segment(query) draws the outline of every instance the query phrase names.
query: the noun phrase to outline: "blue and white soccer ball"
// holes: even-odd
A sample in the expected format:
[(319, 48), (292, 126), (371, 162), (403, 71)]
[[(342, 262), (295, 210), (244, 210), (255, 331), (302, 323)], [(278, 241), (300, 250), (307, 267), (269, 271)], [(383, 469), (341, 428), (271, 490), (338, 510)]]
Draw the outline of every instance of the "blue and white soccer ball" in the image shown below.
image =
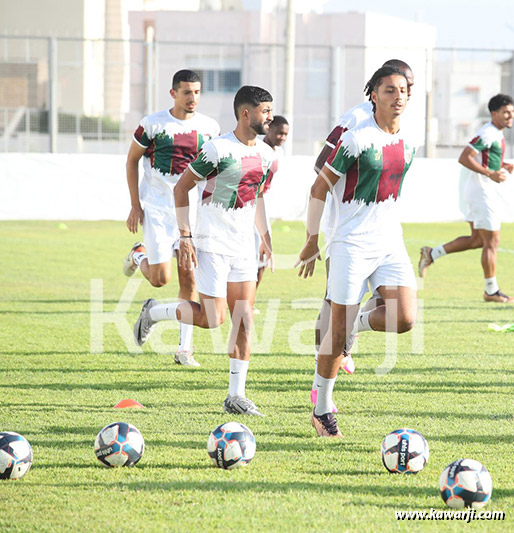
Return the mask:
[(31, 446), (25, 438), (17, 433), (13, 432), (0, 432), (0, 479), (20, 479), (28, 472), (32, 464), (33, 458), (33, 454)]
[(389, 433), (384, 439), (382, 443), (381, 450), (382, 460), (385, 467), (389, 472), (394, 473), (416, 474), (422, 470), (428, 461), (429, 457), (429, 449), (427, 441), (422, 434), (412, 429), (402, 428)]
[(217, 467), (224, 469), (233, 469), (245, 466), (253, 459), (256, 451), (256, 443), (255, 438), (251, 430), (243, 424), (236, 422), (229, 422), (219, 426), (211, 432), (207, 445), (207, 449), (209, 456)]
[(140, 460), (144, 452), (145, 446), (143, 437), (139, 430), (134, 426), (128, 423), (122, 422), (115, 422), (104, 427), (97, 435), (94, 446), (95, 455), (101, 463), (108, 467), (114, 467), (133, 466)]
[(466, 507), (470, 507), (475, 509), (479, 509), (486, 505), (491, 498), (492, 492), (492, 480), (490, 475), (486, 468), (479, 462), (471, 459), (460, 459), (447, 466), (442, 473), (439, 480), (439, 486), (442, 499), (450, 508), (460, 509)]

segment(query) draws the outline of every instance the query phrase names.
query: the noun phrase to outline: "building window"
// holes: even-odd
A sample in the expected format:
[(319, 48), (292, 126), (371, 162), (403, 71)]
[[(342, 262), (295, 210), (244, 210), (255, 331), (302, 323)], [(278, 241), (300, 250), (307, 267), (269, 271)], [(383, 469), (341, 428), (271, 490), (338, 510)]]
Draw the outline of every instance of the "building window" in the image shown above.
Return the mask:
[(211, 69), (207, 70), (201, 70), (199, 69), (195, 71), (200, 75), (202, 82), (202, 91), (206, 93), (232, 93), (237, 92), (241, 85), (241, 70), (215, 70)]

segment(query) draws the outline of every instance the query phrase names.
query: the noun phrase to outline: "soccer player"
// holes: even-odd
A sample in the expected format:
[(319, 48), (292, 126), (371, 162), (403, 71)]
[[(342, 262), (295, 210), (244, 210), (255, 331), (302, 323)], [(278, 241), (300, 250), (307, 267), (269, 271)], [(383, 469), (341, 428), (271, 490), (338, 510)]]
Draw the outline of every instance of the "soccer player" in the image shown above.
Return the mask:
[(492, 120), (483, 126), (460, 155), (459, 163), (473, 172), (468, 178), (464, 192), (468, 207), (466, 217), (471, 227), (471, 235), (458, 237), (452, 241), (432, 248), (425, 246), (421, 248), (421, 255), (418, 267), (419, 275), (424, 278), (428, 267), (436, 260), (447, 254), (478, 248), (482, 248), (481, 262), (484, 274), (485, 289), (483, 297), (486, 302), (513, 303), (514, 298), (500, 291), (496, 277), (496, 266), (501, 224), (498, 203), (500, 199), (500, 184), (507, 179), (507, 173), (513, 173), (514, 165), (504, 162), (505, 142), (503, 132), (504, 128), (511, 128), (513, 124), (514, 110), (512, 97), (502, 94), (498, 94), (490, 99), (488, 106)]
[[(319, 173), (344, 132), (355, 127), (373, 115), (373, 106), (369, 100), (352, 108), (341, 116), (338, 123), (328, 136), (315, 164), (315, 172)], [(315, 359), (315, 372), (313, 384), (311, 390), (311, 400), (315, 405), (317, 396), (316, 379), (317, 354), (321, 340), (328, 330), (330, 311), (330, 302), (325, 295), (316, 323), (315, 334), (315, 344), (316, 348)], [(407, 96), (410, 97), (412, 88), (414, 84), (414, 75), (409, 65), (400, 59), (392, 59), (385, 62), (382, 66), (386, 66), (399, 68), (405, 75), (407, 80)], [(342, 369), (347, 373), (352, 374), (355, 370), (355, 365), (350, 352), (354, 337), (352, 337), (350, 342), (346, 348), (346, 353), (342, 361)], [(327, 199), (321, 225), (322, 230), (328, 240), (332, 231), (330, 224), (330, 203)], [(362, 309), (362, 312), (370, 311), (379, 305), (383, 305), (380, 295), (375, 292)], [(329, 250), (327, 246), (325, 257), (326, 274), (328, 278), (330, 266)]]
[[(233, 325), (228, 350), (230, 359), (229, 390), (223, 405), (224, 411), (235, 414), (262, 415), (255, 404), (246, 397), (245, 388), (250, 356), (250, 339), (253, 322), (252, 308), (255, 297), (257, 269), (254, 242), (254, 223), (259, 229), (262, 241), (261, 256), (265, 251), (269, 266), (273, 269), (273, 259), (270, 234), (267, 225), (262, 191), (274, 158), (273, 150), (256, 136), (266, 134), (272, 119), (272, 97), (268, 91), (255, 86), (244, 86), (235, 95), (234, 110), (237, 121), (236, 129), (204, 144), (196, 160), (190, 164), (174, 188), (175, 202), (180, 233), (179, 265), (186, 270), (195, 267), (195, 275), (200, 302), (159, 303), (152, 299), (146, 300), (134, 329), (136, 343), (143, 345), (158, 321), (171, 319), (205, 328), (215, 328), (224, 322), (228, 303)], [(189, 224), (189, 203), (188, 194), (198, 184), (199, 200), (194, 237)]]
[[(138, 223), (142, 224), (144, 243), (136, 242), (123, 262), (123, 270), (126, 276), (132, 276), (138, 268), (154, 287), (162, 287), (170, 281), (172, 273), (171, 264), (172, 255), (176, 254), (178, 249), (179, 233), (175, 212), (173, 192), (175, 185), (189, 163), (195, 159), (203, 143), (220, 134), (219, 124), (213, 119), (196, 112), (201, 92), (201, 80), (195, 72), (188, 70), (179, 70), (173, 77), (170, 93), (174, 101), (173, 107), (144, 117), (136, 131), (127, 158), (127, 179), (132, 205), (127, 221), (127, 228), (133, 233), (138, 232)], [(189, 324), (180, 324), (180, 343), (175, 356), (175, 363), (187, 366), (200, 366), (193, 357), (192, 340), (193, 326)], [(195, 282), (193, 272), (177, 265), (179, 288), (179, 299), (192, 300), (195, 295)], [(143, 156), (144, 176), (139, 188), (138, 162)]]
[[(286, 118), (280, 115), (275, 115), (267, 133), (263, 140), (267, 144), (273, 149), (275, 155), (275, 159), (272, 164), (268, 178), (264, 185), (263, 194), (269, 190), (273, 176), (277, 172), (280, 159), (285, 155), (282, 146), (286, 141), (289, 133), (289, 124)], [(256, 227), (255, 234), (257, 261), (258, 268), (257, 277), (257, 289), (261, 281), (266, 267), (266, 258), (259, 255), (259, 251), (261, 243), (260, 236)], [(256, 308), (253, 313), (260, 313)]]
[(312, 276), (316, 259), (321, 259), (318, 244), (319, 225), (327, 193), (331, 191), (331, 213), (333, 228), (329, 248), (331, 262), (327, 286), (327, 296), (331, 303), (331, 316), (328, 331), (322, 339), (319, 351), (316, 381), (317, 401), (311, 420), (319, 436), (342, 437), (333, 412), (332, 393), (346, 344), (351, 335), (360, 304), (369, 284), (384, 299), (384, 304), (359, 315), (359, 330), (394, 331), (400, 333), (412, 330), (416, 315), (416, 280), (402, 237), (402, 230), (398, 215), (397, 202), (405, 175), (411, 164), (415, 149), (404, 134), (400, 132), (400, 118), (408, 99), (408, 81), (402, 69), (387, 66), (377, 70), (367, 84), (365, 90), (373, 105), (373, 115), (352, 129), (344, 133), (313, 185), (308, 209), (307, 240), (299, 256), (299, 276)]

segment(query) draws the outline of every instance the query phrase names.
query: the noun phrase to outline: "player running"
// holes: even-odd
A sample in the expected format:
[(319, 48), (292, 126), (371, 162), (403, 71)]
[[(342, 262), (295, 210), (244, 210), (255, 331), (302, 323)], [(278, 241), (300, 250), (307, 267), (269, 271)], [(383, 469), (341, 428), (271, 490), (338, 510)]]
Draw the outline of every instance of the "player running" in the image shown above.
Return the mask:
[[(270, 233), (267, 227), (265, 209), (262, 193), (274, 157), (273, 150), (256, 136), (266, 134), (272, 119), (272, 97), (267, 90), (252, 86), (244, 86), (235, 94), (234, 107), (237, 124), (236, 130), (205, 143), (195, 161), (190, 164), (175, 187), (175, 202), (180, 233), (179, 266), (187, 270), (194, 267), (200, 302), (159, 303), (152, 299), (146, 301), (133, 331), (138, 345), (144, 345), (157, 321), (172, 320), (205, 328), (216, 328), (225, 321), (227, 302), (233, 324), (228, 347), (230, 361), (229, 390), (223, 405), (224, 412), (263, 416), (254, 403), (246, 397), (245, 388), (250, 356), (250, 342), (253, 319), (252, 307), (255, 299), (257, 267), (254, 242), (254, 223), (258, 227), (262, 241), (261, 256), (264, 252), (273, 271), (273, 259)], [(199, 192), (197, 219), (193, 237), (189, 221), (189, 204), (188, 193), (198, 184)]]
[(333, 412), (332, 393), (346, 344), (350, 337), (368, 283), (380, 294), (385, 304), (359, 315), (359, 330), (367, 330), (405, 332), (413, 328), (416, 315), (416, 280), (403, 240), (397, 205), (404, 177), (411, 164), (415, 149), (400, 129), (400, 118), (408, 99), (408, 81), (403, 71), (394, 67), (381, 67), (370, 79), (365, 88), (373, 107), (373, 115), (351, 130), (344, 133), (312, 187), (308, 211), (307, 240), (299, 256), (299, 276), (312, 276), (316, 259), (320, 259), (318, 239), (320, 221), (327, 194), (331, 190), (331, 223), (333, 227), (329, 248), (331, 262), (327, 286), (327, 296), (331, 303), (331, 318), (327, 332), (320, 344), (316, 379), (317, 401), (311, 420), (319, 436), (342, 437)]
[[(127, 221), (128, 230), (137, 234), (138, 222), (142, 224), (144, 243), (137, 241), (123, 262), (123, 270), (126, 276), (132, 276), (138, 268), (154, 287), (162, 287), (170, 281), (172, 273), (171, 264), (172, 255), (178, 253), (179, 233), (175, 212), (173, 190), (177, 182), (189, 163), (195, 159), (203, 143), (220, 134), (219, 124), (211, 118), (196, 112), (201, 92), (201, 80), (195, 72), (188, 70), (179, 70), (173, 77), (170, 93), (174, 101), (173, 107), (144, 117), (136, 131), (127, 158), (127, 179), (132, 205)], [(193, 356), (192, 340), (193, 326), (189, 324), (180, 324), (180, 343), (175, 356), (175, 363), (187, 366), (200, 366)], [(192, 300), (195, 295), (195, 282), (193, 272), (178, 265), (179, 299)], [(139, 188), (138, 162), (143, 157), (144, 175)]]
[(483, 297), (486, 302), (509, 303), (514, 302), (514, 298), (500, 291), (496, 277), (496, 267), (501, 225), (499, 206), (501, 190), (500, 184), (507, 179), (507, 173), (513, 173), (514, 165), (504, 162), (505, 143), (503, 129), (512, 127), (514, 114), (513, 99), (509, 95), (499, 94), (490, 99), (488, 106), (491, 116), (491, 121), (484, 125), (459, 156), (459, 163), (473, 172), (468, 178), (464, 192), (468, 207), (466, 218), (471, 227), (471, 235), (458, 237), (452, 241), (433, 248), (425, 246), (421, 249), (421, 255), (418, 267), (419, 275), (424, 278), (428, 267), (437, 259), (447, 254), (478, 248), (482, 248), (481, 262), (484, 274), (485, 289)]
[[(342, 134), (358, 125), (373, 115), (373, 106), (371, 101), (367, 101), (352, 108), (340, 117), (339, 122), (329, 134), (315, 164), (316, 173), (320, 172), (329, 156), (337, 144)], [(317, 318), (315, 332), (315, 370), (313, 384), (311, 390), (311, 402), (316, 404), (317, 393), (316, 380), (317, 357), (321, 340), (328, 330), (330, 311), (330, 302), (325, 295), (320, 311)], [(414, 83), (414, 75), (409, 65), (400, 59), (392, 59), (385, 62), (382, 66), (386, 66), (399, 68), (405, 75), (407, 80), (407, 95), (410, 99), (412, 87)], [(321, 224), (321, 228), (325, 236), (325, 241), (329, 240), (332, 229), (329, 222), (330, 218), (330, 193), (329, 191)], [(355, 373), (355, 365), (350, 352), (355, 337), (351, 337), (341, 364), (344, 371), (349, 374)], [(378, 293), (374, 292), (372, 296), (364, 306), (362, 312), (370, 311), (379, 305), (383, 305), (383, 301)], [(327, 246), (325, 253), (325, 265), (328, 280), (330, 266), (329, 250)], [(338, 410), (334, 407), (334, 412)]]

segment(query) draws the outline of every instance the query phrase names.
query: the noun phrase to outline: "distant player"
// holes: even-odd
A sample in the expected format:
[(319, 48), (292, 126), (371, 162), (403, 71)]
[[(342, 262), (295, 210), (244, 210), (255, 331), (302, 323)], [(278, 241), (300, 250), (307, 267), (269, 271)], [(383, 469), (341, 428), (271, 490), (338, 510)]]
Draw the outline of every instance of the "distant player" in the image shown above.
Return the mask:
[(307, 227), (308, 238), (299, 256), (299, 276), (307, 277), (313, 275), (316, 259), (321, 259), (318, 244), (319, 225), (327, 193), (331, 191), (333, 233), (329, 245), (331, 263), (328, 279), (327, 296), (331, 303), (331, 318), (328, 330), (320, 345), (316, 377), (317, 401), (311, 420), (319, 436), (342, 437), (333, 412), (332, 393), (345, 348), (351, 336), (361, 301), (367, 290), (368, 283), (380, 294), (385, 304), (359, 315), (359, 331), (371, 330), (405, 332), (413, 328), (416, 316), (416, 280), (403, 240), (397, 204), (404, 178), (412, 162), (414, 147), (400, 129), (400, 117), (408, 101), (408, 81), (403, 71), (394, 67), (381, 67), (370, 79), (365, 90), (373, 106), (373, 115), (342, 135), (311, 190)]
[(514, 114), (513, 99), (507, 95), (499, 94), (490, 99), (488, 106), (491, 116), (491, 121), (483, 126), (460, 155), (459, 163), (472, 171), (466, 184), (465, 195), (468, 207), (466, 218), (471, 227), (471, 235), (459, 237), (452, 241), (433, 248), (426, 246), (421, 249), (421, 255), (418, 268), (420, 277), (424, 277), (429, 266), (437, 259), (447, 254), (478, 248), (482, 248), (481, 262), (484, 274), (485, 291), (483, 297), (486, 302), (509, 303), (514, 302), (514, 297), (509, 297), (499, 289), (496, 277), (496, 267), (501, 225), (499, 205), (501, 191), (500, 184), (507, 179), (507, 173), (513, 173), (514, 165), (504, 162), (505, 143), (503, 129), (512, 127)]
[[(269, 176), (264, 185), (263, 194), (269, 190), (273, 176), (277, 173), (280, 160), (285, 156), (282, 146), (286, 141), (289, 133), (289, 124), (286, 118), (280, 115), (275, 115), (267, 133), (263, 140), (267, 144), (274, 150), (275, 158), (270, 171)], [(255, 228), (256, 249), (258, 270), (257, 277), (257, 287), (259, 286), (266, 268), (266, 257), (259, 257), (259, 251), (261, 242), (258, 230)], [(254, 312), (260, 312), (254, 309)]]
[[(250, 357), (250, 343), (253, 320), (252, 308), (255, 298), (257, 268), (254, 241), (254, 223), (258, 226), (262, 240), (261, 255), (265, 252), (269, 265), (273, 270), (273, 259), (270, 234), (267, 228), (263, 191), (274, 157), (273, 150), (256, 136), (266, 134), (272, 119), (272, 97), (267, 90), (252, 86), (244, 86), (235, 94), (234, 107), (237, 129), (205, 143), (195, 161), (190, 164), (175, 187), (175, 202), (180, 231), (179, 265), (186, 270), (194, 267), (200, 303), (190, 302), (160, 304), (152, 299), (146, 301), (134, 329), (136, 342), (140, 345), (144, 344), (157, 322), (163, 320), (173, 320), (206, 328), (216, 328), (225, 321), (227, 302), (232, 318), (232, 329), (228, 350), (230, 359), (229, 390), (223, 405), (224, 411), (235, 414), (261, 415), (255, 404), (246, 397), (245, 387)], [(189, 220), (189, 203), (188, 194), (198, 183), (199, 201), (195, 230), (192, 236)]]
[[(173, 77), (170, 93), (174, 101), (173, 107), (144, 117), (136, 131), (127, 157), (127, 179), (132, 207), (127, 222), (128, 229), (133, 233), (138, 232), (138, 223), (142, 223), (144, 242), (135, 244), (123, 262), (124, 275), (132, 276), (138, 268), (154, 287), (162, 287), (170, 281), (172, 273), (171, 264), (172, 255), (178, 253), (179, 233), (175, 212), (173, 192), (175, 185), (189, 163), (194, 161), (203, 143), (219, 135), (220, 129), (216, 121), (195, 111), (200, 98), (201, 80), (195, 72), (188, 70), (180, 70)], [(175, 362), (187, 366), (199, 366), (193, 356), (192, 341), (193, 325), (180, 324), (180, 344), (175, 356)], [(179, 287), (179, 299), (192, 300), (195, 295), (195, 282), (193, 272), (177, 264)], [(143, 156), (144, 176), (139, 187), (138, 163)]]
[[(319, 173), (331, 153), (337, 144), (342, 134), (358, 125), (373, 115), (373, 106), (371, 101), (367, 101), (350, 109), (341, 116), (338, 123), (328, 136), (315, 164), (315, 171)], [(315, 366), (317, 365), (317, 354), (321, 340), (328, 328), (330, 312), (330, 302), (325, 295), (317, 320), (317, 325), (315, 329), (315, 343), (316, 347)], [(414, 75), (409, 65), (402, 60), (392, 59), (385, 62), (382, 66), (386, 66), (398, 68), (405, 74), (407, 81), (407, 94), (409, 98), (414, 84)], [(332, 231), (330, 224), (330, 203), (328, 197), (325, 206), (321, 227), (327, 241)], [(342, 367), (345, 372), (351, 374), (355, 372), (355, 364), (350, 353), (351, 345), (347, 345), (346, 354), (342, 361)], [(363, 312), (368, 311), (383, 303), (378, 293), (374, 293), (362, 309)], [(330, 269), (329, 247), (327, 247), (325, 255), (325, 261), (327, 280)], [(315, 376), (311, 391), (311, 400), (315, 405), (317, 394)]]

